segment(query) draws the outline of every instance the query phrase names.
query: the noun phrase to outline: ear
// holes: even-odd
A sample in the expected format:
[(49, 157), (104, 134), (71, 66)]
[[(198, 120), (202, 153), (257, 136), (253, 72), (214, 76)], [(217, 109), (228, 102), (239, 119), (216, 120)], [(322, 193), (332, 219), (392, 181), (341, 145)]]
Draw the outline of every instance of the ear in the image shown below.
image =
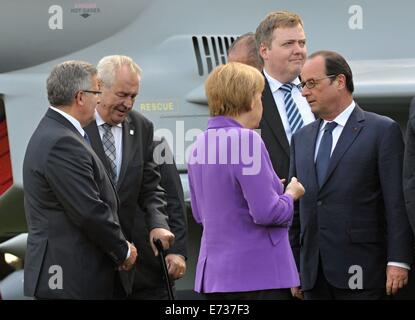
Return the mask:
[(84, 103), (84, 97), (85, 97), (82, 92), (83, 91), (79, 91), (76, 93), (75, 100), (78, 105), (84, 105), (85, 101)]
[(344, 89), (346, 86), (346, 78), (344, 74), (339, 74), (336, 78), (337, 83), (337, 87), (340, 89)]
[(255, 102), (254, 104), (255, 98), (254, 96), (251, 100), (250, 108), (249, 111), (250, 111), (254, 110)]
[(263, 43), (261, 43), (259, 47), (259, 54), (261, 57), (264, 61), (267, 56), (268, 51), (268, 47)]

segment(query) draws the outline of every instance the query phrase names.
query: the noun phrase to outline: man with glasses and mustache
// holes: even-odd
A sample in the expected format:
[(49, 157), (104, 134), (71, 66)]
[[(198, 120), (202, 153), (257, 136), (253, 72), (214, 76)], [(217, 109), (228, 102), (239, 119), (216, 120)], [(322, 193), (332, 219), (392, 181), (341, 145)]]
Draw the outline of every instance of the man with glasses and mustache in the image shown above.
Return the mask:
[(264, 63), (263, 72), (265, 79), (265, 87), (262, 95), (263, 115), (260, 124), (261, 136), (269, 153), (274, 170), (280, 178), (288, 179), (290, 144), (292, 134), (305, 125), (316, 120), (305, 99), (301, 95), (299, 74), (307, 56), (306, 41), (302, 20), (297, 14), (286, 11), (270, 12), (259, 25), (256, 30), (255, 36), (259, 53)]
[[(353, 99), (354, 84), (350, 67), (340, 54), (329, 51), (320, 51), (311, 55), (305, 63), (301, 73), (302, 94), (307, 100), (312, 110), (321, 118), (294, 133), (291, 143), (291, 155), (290, 176), (297, 176), (308, 192), (299, 200), (299, 212), (295, 213), (290, 238), (294, 253), (300, 253), (298, 258), (302, 290), (306, 299), (383, 299), (388, 295), (395, 295), (408, 281), (408, 270), (412, 260), (412, 234), (406, 213), (402, 187), (402, 172), (404, 143), (399, 125), (392, 119), (362, 110)], [(297, 288), (295, 294), (300, 297), (302, 292)]]
[(88, 63), (80, 61), (68, 61), (55, 66), (47, 80), (48, 99), (51, 105), (30, 139), (26, 152), (23, 167), (25, 209), (28, 228), (28, 236), (24, 275), (24, 291), (26, 296), (33, 296), (38, 299), (112, 299), (114, 284), (119, 275), (117, 270), (127, 271), (132, 268), (137, 256), (136, 248), (124, 237), (119, 224), (117, 195), (104, 166), (90, 146), (88, 137), (83, 128), (94, 120), (95, 107), (99, 102), (99, 92), (96, 68)]
[[(123, 274), (122, 283), (130, 287), (129, 298), (136, 299), (168, 299), (164, 284), (162, 271), (156, 256), (157, 250), (152, 239), (161, 239), (164, 249), (168, 250), (172, 246), (175, 236), (170, 230), (166, 208), (166, 197), (164, 189), (160, 185), (160, 174), (156, 163), (153, 158), (153, 124), (141, 114), (133, 110), (133, 105), (138, 94), (141, 77), (141, 68), (129, 57), (120, 55), (102, 57), (97, 66), (98, 72), (98, 79), (102, 93), (96, 109), (96, 121), (91, 123), (85, 130), (90, 137), (92, 146), (107, 168), (119, 195), (120, 203), (119, 213), (121, 226), (126, 238), (138, 247), (138, 260), (137, 268), (131, 273)], [(185, 251), (175, 251), (175, 246), (166, 257), (172, 279), (181, 278), (185, 272)], [(115, 298), (127, 298), (123, 290), (115, 290)], [(183, 218), (184, 213), (177, 209)], [(186, 228), (184, 223), (179, 226)], [(180, 239), (186, 238), (180, 235)]]

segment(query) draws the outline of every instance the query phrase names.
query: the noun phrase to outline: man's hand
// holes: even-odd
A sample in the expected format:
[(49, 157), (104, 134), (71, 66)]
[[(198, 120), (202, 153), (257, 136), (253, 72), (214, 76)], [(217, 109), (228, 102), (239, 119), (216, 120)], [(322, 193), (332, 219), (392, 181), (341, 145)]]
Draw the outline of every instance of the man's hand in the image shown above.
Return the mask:
[(293, 297), (299, 299), (303, 300), (304, 298), (303, 293), (300, 287), (294, 287), (292, 288), (291, 289), (291, 293)]
[(400, 267), (391, 265), (388, 265), (387, 268), (386, 273), (387, 277), (386, 288), (386, 294), (389, 295), (393, 295), (397, 293), (399, 289), (403, 288), (408, 282), (408, 270), (405, 268)]
[(186, 265), (184, 257), (180, 255), (176, 254), (168, 254), (165, 258), (168, 269), (169, 276), (174, 280), (181, 278), (185, 275), (186, 269)]
[(150, 231), (150, 243), (155, 256), (158, 256), (158, 251), (155, 245), (153, 240), (156, 239), (160, 239), (162, 243), (164, 251), (165, 250), (169, 249), (173, 244), (175, 238), (174, 234), (167, 230), (162, 228), (155, 228)]
[(129, 271), (133, 266), (137, 258), (137, 250), (135, 246), (129, 242), (127, 241), (128, 244), (130, 249), (130, 256), (119, 266), (119, 270), (122, 271)]

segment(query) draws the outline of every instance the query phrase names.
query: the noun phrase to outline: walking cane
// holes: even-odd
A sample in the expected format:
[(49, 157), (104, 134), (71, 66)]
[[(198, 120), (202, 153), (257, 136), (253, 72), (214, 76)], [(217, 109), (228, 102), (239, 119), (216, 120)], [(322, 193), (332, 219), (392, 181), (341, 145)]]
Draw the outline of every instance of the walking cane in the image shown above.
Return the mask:
[(162, 267), (165, 281), (165, 285), (168, 293), (169, 300), (176, 300), (174, 299), (173, 290), (170, 281), (168, 270), (165, 259), (165, 252), (163, 248), (162, 243), (160, 239), (154, 239), (154, 243), (159, 253), (159, 257)]

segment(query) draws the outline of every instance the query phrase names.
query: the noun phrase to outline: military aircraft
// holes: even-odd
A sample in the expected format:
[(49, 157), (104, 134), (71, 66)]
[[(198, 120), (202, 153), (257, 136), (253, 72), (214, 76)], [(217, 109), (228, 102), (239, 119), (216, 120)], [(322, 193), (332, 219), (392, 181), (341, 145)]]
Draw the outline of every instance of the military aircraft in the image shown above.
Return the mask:
[[(40, 1), (22, 0), (2, 0), (0, 14), (0, 116), (0, 224), (0, 237), (4, 240), (26, 231), (23, 202), (22, 165), (27, 142), (47, 108), (46, 78), (53, 66), (65, 60), (79, 59), (95, 63), (103, 56), (111, 54), (123, 54), (131, 56), (143, 69), (142, 85), (135, 108), (155, 123), (156, 135), (164, 135), (173, 150), (182, 178), (187, 199), (188, 193), (185, 158), (186, 150), (198, 133), (205, 128), (209, 116), (203, 86), (205, 78), (214, 67), (227, 61), (227, 49), (238, 35), (254, 30), (268, 11), (289, 10), (300, 14), (304, 21), (309, 53), (322, 49), (338, 51), (350, 61), (354, 73), (357, 101), (367, 109), (393, 117), (404, 126), (407, 116), (407, 109), (410, 98), (415, 95), (415, 46), (412, 41), (412, 30), (407, 26), (415, 10), (415, 2), (408, 0), (398, 0), (391, 3), (372, 0), (317, 0), (313, 1), (263, 0), (210, 0), (121, 0), (116, 2), (109, 0), (44, 0)], [(199, 246), (200, 228), (189, 219), (189, 241), (190, 251), (188, 275), (177, 284), (179, 290), (192, 289), (194, 267)], [(3, 246), (2, 250), (15, 252), (16, 243)]]

